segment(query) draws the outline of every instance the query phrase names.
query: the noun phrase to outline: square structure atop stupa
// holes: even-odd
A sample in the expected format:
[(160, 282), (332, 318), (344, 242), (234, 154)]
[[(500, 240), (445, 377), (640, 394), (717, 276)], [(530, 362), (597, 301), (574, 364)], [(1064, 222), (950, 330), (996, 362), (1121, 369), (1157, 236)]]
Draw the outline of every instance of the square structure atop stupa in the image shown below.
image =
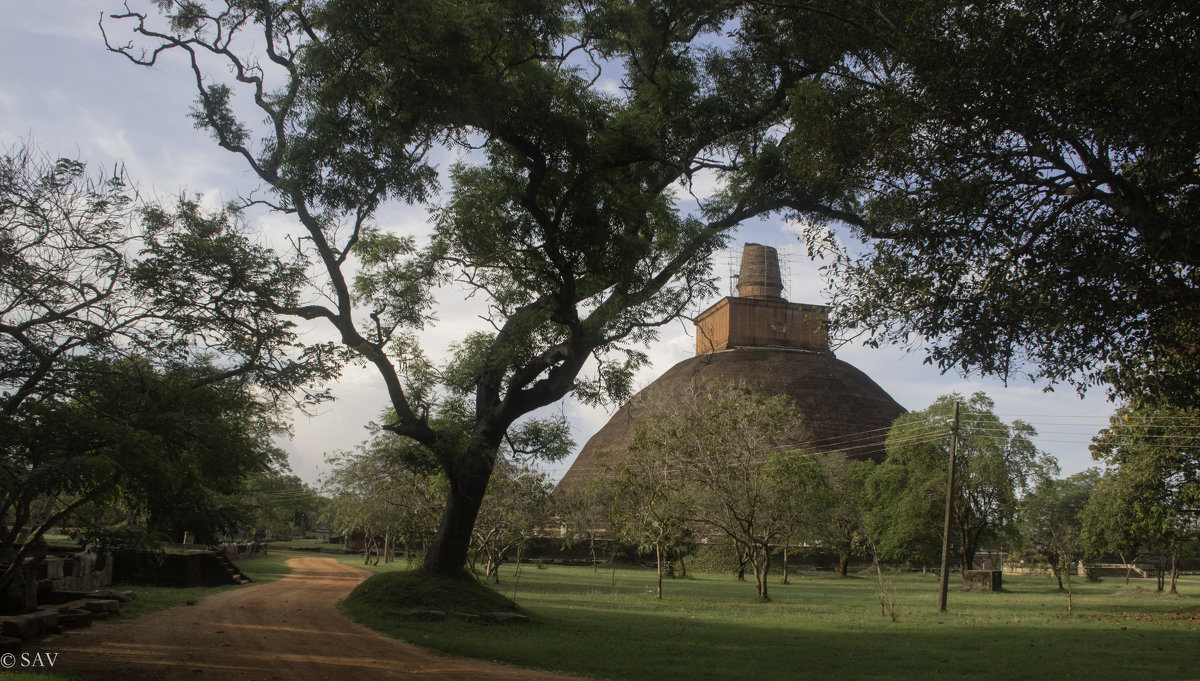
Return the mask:
[(783, 290), (777, 251), (771, 247), (747, 242), (744, 247), (739, 271), (736, 297), (725, 297), (695, 318), (697, 355), (741, 347), (793, 348), (831, 354), (827, 331), (829, 307), (789, 302), (781, 296)]

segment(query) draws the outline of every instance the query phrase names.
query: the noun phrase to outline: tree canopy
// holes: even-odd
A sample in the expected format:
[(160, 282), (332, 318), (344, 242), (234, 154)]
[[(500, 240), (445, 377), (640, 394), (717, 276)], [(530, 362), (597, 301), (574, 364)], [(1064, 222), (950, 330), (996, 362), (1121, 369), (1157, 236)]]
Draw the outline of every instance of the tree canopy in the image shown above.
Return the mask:
[[(847, 25), (817, 10), (798, 17), (768, 5), (707, 2), (509, 2), (336, 0), (325, 2), (162, 2), (162, 22), (132, 8), (104, 20), (109, 47), (146, 67), (171, 50), (184, 53), (197, 86), (196, 124), (251, 168), (268, 190), (268, 198), (248, 199), (291, 218), (290, 244), (261, 261), (246, 257), (247, 245), (220, 256), (225, 261), (252, 262), (254, 269), (213, 267), (187, 291), (195, 309), (217, 323), (232, 316), (226, 300), (250, 300), (267, 327), (287, 328), (270, 318), (324, 320), (336, 331), (340, 346), (307, 346), (299, 352), (335, 373), (339, 361), (363, 361), (378, 369), (397, 417), (386, 428), (426, 447), (450, 482), (446, 513), (425, 568), (441, 573), (461, 573), (473, 523), (506, 432), (526, 414), (572, 394), (587, 401), (627, 398), (634, 370), (646, 361), (639, 347), (711, 289), (707, 259), (731, 228), (750, 218), (788, 209), (840, 214), (827, 184), (774, 181), (757, 169), (777, 158), (787, 119), (787, 93), (844, 64)], [(435, 284), (453, 278), (486, 304), (486, 327), (464, 334), (451, 356), (438, 364), (434, 389), (417, 390), (406, 366), (419, 352), (418, 335), (435, 305)], [(420, 202), (436, 198), (431, 149), (450, 149), (461, 157), (449, 170), (449, 188), (435, 210), (433, 238), (425, 244), (375, 224), (376, 211), (389, 200)], [(244, 273), (265, 272), (273, 263), (292, 263), (307, 275), (290, 290), (266, 296), (248, 286)], [(434, 421), (445, 400), (468, 405), (467, 428), (448, 430)], [(717, 197), (688, 197), (698, 177), (714, 177), (723, 188)], [(204, 244), (180, 239), (177, 260), (190, 264)], [(137, 43), (113, 40), (116, 24), (127, 25)], [(162, 279), (168, 292), (187, 274), (181, 270)], [(297, 351), (269, 338), (260, 349)]]
[[(119, 169), (114, 176), (90, 176), (81, 160), (44, 158), (27, 146), (8, 150), (0, 158), (0, 323), (0, 517), (0, 589), (16, 578), (15, 597), (24, 600), (22, 574), (33, 570), (44, 551), (43, 534), (53, 526), (66, 525), (103, 534), (105, 523), (127, 524), (132, 517), (141, 531), (169, 536), (190, 532), (207, 538), (236, 524), (239, 512), (229, 496), (247, 476), (283, 466), (283, 458), (271, 439), (282, 430), (280, 407), (251, 381), (260, 365), (239, 364), (240, 353), (211, 354), (194, 326), (163, 332), (170, 319), (144, 295), (137, 274), (144, 262), (134, 250), (145, 213), (136, 193)], [(296, 385), (285, 376), (274, 387), (286, 392)], [(90, 511), (103, 501), (110, 513)]]
[(943, 396), (923, 411), (906, 414), (897, 419), (886, 441), (887, 457), (871, 474), (867, 482), (872, 505), (867, 521), (881, 557), (932, 564), (940, 554), (951, 439), (951, 413), (956, 402), (961, 405), (950, 548), (964, 570), (973, 568), (976, 551), (986, 542), (1012, 531), (1020, 495), (1027, 487), (1031, 476), (1044, 462), (1030, 439), (1037, 432), (1025, 422), (1003, 423), (993, 414), (994, 404), (984, 393), (976, 393), (967, 400), (958, 395)]
[(1183, 544), (1200, 538), (1200, 415), (1196, 411), (1167, 406), (1144, 405), (1124, 405), (1112, 418), (1108, 427), (1095, 437), (1092, 446), (1093, 456), (1108, 466), (1103, 494), (1098, 494), (1088, 512), (1087, 529), (1097, 549), (1134, 554), (1140, 548), (1172, 556), (1172, 592), (1178, 575), (1178, 561)]
[(714, 528), (748, 551), (755, 578), (758, 598), (768, 599), (768, 577), (772, 546), (792, 520), (780, 498), (810, 494), (809, 501), (816, 501), (812, 482), (802, 474), (778, 476), (779, 466), (767, 465), (772, 456), (800, 439), (802, 417), (785, 396), (761, 394), (746, 384), (720, 381), (708, 388), (695, 388), (689, 393), (675, 396), (676, 402), (650, 417), (638, 429), (630, 449), (638, 457), (649, 457), (667, 466), (675, 480), (675, 495), (689, 499), (690, 519), (696, 528)]
[[(848, 222), (851, 243), (831, 267), (835, 328), (864, 331), (871, 343), (925, 344), (928, 360), (943, 370), (960, 369), (1005, 378), (1026, 375), (1044, 383), (1103, 384), (1128, 397), (1156, 393), (1194, 404), (1199, 391), (1195, 319), (1200, 308), (1200, 247), (1194, 235), (1200, 208), (1200, 132), (1193, 114), (1200, 106), (1200, 19), (1187, 2), (1129, 3), (1043, 0), (973, 3), (922, 1), (882, 3), (876, 16), (863, 16), (879, 37), (881, 46), (844, 76), (827, 79), (810, 91), (793, 91), (792, 116), (807, 123), (790, 134), (791, 149), (808, 150), (790, 169), (803, 182), (814, 176), (858, 186), (860, 201)], [(810, 234), (814, 247), (832, 246), (831, 234), (815, 228)]]
[(1049, 565), (1058, 583), (1059, 591), (1063, 590), (1063, 576), (1067, 578), (1068, 614), (1073, 611), (1072, 573), (1076, 571), (1076, 564), (1088, 554), (1084, 530), (1084, 512), (1090, 500), (1101, 485), (1100, 471), (1092, 468), (1062, 479), (1046, 475), (1039, 475), (1035, 487), (1020, 500), (1017, 522), (1020, 534), (1021, 553)]

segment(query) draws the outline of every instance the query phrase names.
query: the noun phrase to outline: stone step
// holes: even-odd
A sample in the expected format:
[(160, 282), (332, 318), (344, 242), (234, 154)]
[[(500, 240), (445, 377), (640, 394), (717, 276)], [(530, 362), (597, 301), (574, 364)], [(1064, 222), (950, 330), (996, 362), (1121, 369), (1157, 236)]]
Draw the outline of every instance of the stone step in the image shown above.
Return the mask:
[(27, 640), (37, 637), (59, 625), (59, 612), (55, 610), (39, 610), (34, 612), (9, 616), (5, 618), (0, 626), (0, 635)]
[(84, 628), (90, 626), (94, 618), (94, 613), (88, 610), (80, 609), (60, 609), (59, 623), (62, 627), (69, 628)]

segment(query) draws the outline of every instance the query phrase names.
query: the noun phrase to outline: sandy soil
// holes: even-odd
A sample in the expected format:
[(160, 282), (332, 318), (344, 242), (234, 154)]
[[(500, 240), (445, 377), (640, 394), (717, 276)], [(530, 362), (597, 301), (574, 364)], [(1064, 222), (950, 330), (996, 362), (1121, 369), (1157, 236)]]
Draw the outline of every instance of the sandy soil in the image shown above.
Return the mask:
[(392, 679), (565, 681), (568, 677), (449, 657), (384, 637), (343, 617), (335, 607), (368, 573), (323, 557), (296, 557), (287, 561), (293, 572), (279, 581), (213, 594), (194, 605), (161, 611), (130, 620), (94, 623), (92, 627), (45, 638), (29, 649), (61, 653), (53, 669), (77, 671), (90, 678), (137, 679), (231, 679), (302, 681), (322, 679), (357, 681)]

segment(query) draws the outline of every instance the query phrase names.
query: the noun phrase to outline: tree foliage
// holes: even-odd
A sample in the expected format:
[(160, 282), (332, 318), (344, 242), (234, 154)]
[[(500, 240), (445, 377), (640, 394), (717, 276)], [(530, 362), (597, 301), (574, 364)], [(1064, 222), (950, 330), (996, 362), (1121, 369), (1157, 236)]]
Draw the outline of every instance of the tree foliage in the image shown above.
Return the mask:
[[(144, 210), (120, 169), (112, 177), (89, 176), (82, 162), (70, 159), (48, 160), (27, 146), (6, 151), (0, 159), (0, 321), (0, 446), (3, 450), (0, 546), (0, 587), (22, 579), (22, 563), (29, 558), (33, 569), (43, 552), (42, 535), (52, 526), (68, 523), (103, 537), (102, 523), (135, 520), (142, 530), (177, 539), (185, 531), (209, 538), (236, 525), (240, 516), (228, 497), (246, 476), (284, 464), (271, 438), (281, 430), (279, 407), (247, 381), (254, 374), (238, 365), (236, 353), (220, 358), (207, 354), (195, 328), (183, 329), (171, 340), (164, 333), (164, 312), (147, 300), (135, 274), (141, 263), (132, 252)], [(82, 510), (102, 501), (124, 511), (123, 517)]]
[[(781, 532), (784, 538), (794, 538), (813, 546), (831, 550), (838, 555), (838, 576), (846, 577), (849, 561), (854, 551), (866, 546), (867, 514), (870, 504), (866, 482), (875, 468), (873, 460), (855, 460), (837, 452), (823, 453), (815, 455), (798, 452), (782, 452), (768, 460), (768, 475), (775, 477), (778, 490), (774, 503), (785, 529)], [(785, 549), (784, 583), (787, 583), (787, 553)]]
[(556, 490), (552, 505), (553, 515), (561, 524), (563, 532), (562, 539), (564, 550), (572, 547), (577, 542), (586, 542), (594, 571), (598, 571), (597, 543), (607, 531), (608, 510), (612, 504), (611, 494), (614, 490), (600, 477), (591, 477), (570, 491)]
[(951, 439), (951, 416), (955, 403), (961, 405), (950, 548), (963, 570), (972, 569), (977, 550), (986, 542), (997, 539), (1012, 531), (1020, 493), (1027, 489), (1030, 476), (1044, 464), (1030, 438), (1037, 434), (1031, 426), (1019, 420), (1006, 425), (993, 414), (994, 403), (984, 393), (976, 393), (967, 400), (956, 394), (941, 397), (925, 410), (902, 415), (895, 422), (886, 441), (887, 459), (874, 470), (868, 481), (872, 504), (868, 522), (881, 557), (931, 564), (937, 561), (941, 548)]
[(245, 478), (238, 490), (232, 493), (233, 501), (245, 517), (244, 530), (250, 537), (267, 540), (276, 539), (289, 539), (317, 529), (324, 518), (326, 500), (320, 496), (319, 491), (295, 475), (283, 470), (271, 470)]
[[(818, 10), (798, 19), (767, 5), (714, 2), (490, 2), (431, 0), (398, 4), (376, 0), (179, 2), (157, 1), (163, 22), (131, 8), (104, 21), (109, 48), (149, 67), (170, 50), (184, 54), (198, 89), (194, 120), (265, 183), (269, 196), (256, 201), (292, 218), (291, 253), (276, 251), (269, 256), (304, 269), (307, 281), (293, 293), (255, 302), (268, 327), (283, 328), (268, 316), (328, 322), (341, 345), (289, 348), (285, 342), (264, 345), (324, 360), (332, 375), (336, 361), (352, 359), (374, 365), (386, 385), (396, 417), (387, 427), (427, 448), (451, 486), (445, 516), (425, 567), (438, 573), (461, 573), (473, 525), (505, 434), (523, 415), (573, 394), (587, 402), (628, 397), (634, 371), (646, 361), (639, 347), (711, 289), (707, 258), (740, 221), (786, 209), (834, 213), (829, 187), (777, 181), (746, 169), (778, 158), (788, 91), (843, 64), (845, 26)], [(420, 394), (404, 387), (406, 360), (420, 355), (415, 338), (434, 306), (434, 285), (448, 278), (467, 285), (486, 306), (487, 327), (467, 334), (438, 370), (437, 388)], [(425, 245), (375, 225), (376, 211), (389, 200), (433, 200), (437, 182), (429, 150), (446, 148), (462, 155), (449, 170), (449, 189), (435, 211), (433, 239)], [(218, 275), (189, 291), (197, 309), (209, 308), (228, 297), (254, 299), (240, 278), (214, 267)], [(447, 431), (430, 419), (444, 399), (467, 400), (472, 420), (464, 430)], [(724, 191), (690, 209), (683, 200), (697, 178), (715, 177)], [(113, 24), (127, 25), (138, 44), (113, 41)], [(176, 256), (191, 263), (195, 242)], [(224, 259), (244, 260), (245, 244)]]
[(679, 484), (678, 469), (661, 450), (652, 449), (621, 464), (606, 477), (604, 498), (610, 501), (607, 511), (614, 539), (634, 546), (641, 552), (653, 554), (655, 558), (657, 579), (656, 598), (663, 599), (663, 579), (670, 556), (684, 544), (692, 540), (692, 501)]
[(1090, 533), (1097, 548), (1118, 549), (1133, 554), (1138, 546), (1171, 555), (1172, 569), (1171, 591), (1175, 590), (1178, 573), (1178, 560), (1184, 543), (1200, 538), (1200, 416), (1195, 411), (1162, 404), (1142, 403), (1119, 408), (1108, 427), (1095, 437), (1092, 446), (1093, 456), (1108, 466), (1104, 496), (1100, 496), (1091, 512)]
[(636, 456), (652, 454), (673, 469), (681, 494), (691, 498), (692, 520), (699, 527), (712, 527), (751, 551), (748, 559), (754, 570), (758, 598), (768, 599), (767, 577), (774, 543), (787, 523), (777, 501), (785, 495), (802, 493), (803, 487), (793, 487), (766, 465), (771, 456), (801, 439), (802, 417), (785, 396), (763, 394), (742, 383), (721, 382), (709, 388), (694, 388), (690, 394), (678, 395), (672, 405), (665, 405), (637, 429), (630, 451)]
[[(157, 368), (143, 360), (79, 360), (92, 365), (77, 375), (71, 399), (28, 402), (18, 419), (5, 420), (0, 438), (4, 446), (3, 483), (0, 487), (0, 511), (6, 520), (0, 531), (0, 549), (5, 567), (0, 582), (5, 584), (20, 572), (23, 558), (37, 556), (46, 530), (69, 523), (89, 537), (98, 538), (133, 525), (155, 538), (182, 542), (185, 532), (206, 543), (239, 529), (245, 519), (235, 496), (247, 477), (285, 467), (285, 456), (273, 442), (282, 429), (275, 404), (246, 382), (206, 382), (218, 370), (202, 365)], [(82, 524), (88, 517), (116, 525), (90, 527)], [(102, 506), (110, 512), (79, 514), (88, 505)]]
[(1072, 575), (1076, 570), (1076, 565), (1088, 554), (1084, 531), (1084, 511), (1092, 497), (1100, 487), (1101, 476), (1097, 469), (1089, 469), (1061, 480), (1048, 474), (1039, 475), (1036, 485), (1020, 502), (1017, 521), (1022, 553), (1049, 565), (1053, 574), (1058, 581), (1059, 590), (1063, 591), (1063, 575), (1067, 579), (1068, 615), (1073, 612), (1073, 596)]
[(499, 584), (499, 567), (512, 551), (517, 551), (518, 561), (522, 549), (548, 521), (553, 485), (547, 481), (545, 475), (522, 465), (515, 465), (506, 459), (499, 463), (489, 483), (488, 490), (473, 530), (472, 545), (476, 557), (483, 554), (485, 579)]
[(358, 536), (363, 539), (364, 560), (369, 560), (372, 555), (387, 562), (392, 560), (397, 544), (401, 545), (408, 560), (422, 559), (437, 528), (439, 514), (445, 503), (446, 487), (444, 478), (429, 469), (426, 453), (416, 451), (412, 442), (403, 440), (373, 424), (371, 437), (359, 447), (357, 452), (330, 456), (331, 471), (323, 482), (323, 488), (330, 498), (329, 511), (334, 528), (348, 537)]
[[(792, 133), (793, 147), (802, 153), (791, 169), (801, 180), (814, 176), (859, 187), (861, 201), (846, 224), (859, 246), (851, 246), (833, 266), (834, 326), (865, 330), (872, 343), (928, 343), (928, 360), (943, 370), (963, 369), (1006, 378), (1026, 374), (1045, 383), (1070, 382), (1081, 388), (1100, 382), (1127, 396), (1155, 393), (1194, 403), (1199, 394), (1195, 321), (1200, 304), (1200, 249), (1193, 235), (1198, 216), (1200, 135), (1191, 113), (1200, 107), (1200, 20), (1189, 3), (1175, 1), (1150, 3), (1039, 0), (1019, 2), (886, 2), (860, 18), (878, 34), (881, 45), (846, 74), (792, 92), (793, 117), (808, 124)], [(831, 246), (831, 235), (818, 229), (811, 234), (813, 246)]]
[(0, 298), (0, 414), (13, 419), (28, 401), (71, 395), (78, 365), (72, 363), (73, 357), (104, 354), (142, 331), (138, 324), (149, 314), (132, 293), (126, 249), (135, 236), (138, 213), (136, 194), (121, 171), (112, 176), (89, 176), (83, 162), (66, 158), (54, 160), (38, 155), (29, 145), (5, 150), (0, 160)]

